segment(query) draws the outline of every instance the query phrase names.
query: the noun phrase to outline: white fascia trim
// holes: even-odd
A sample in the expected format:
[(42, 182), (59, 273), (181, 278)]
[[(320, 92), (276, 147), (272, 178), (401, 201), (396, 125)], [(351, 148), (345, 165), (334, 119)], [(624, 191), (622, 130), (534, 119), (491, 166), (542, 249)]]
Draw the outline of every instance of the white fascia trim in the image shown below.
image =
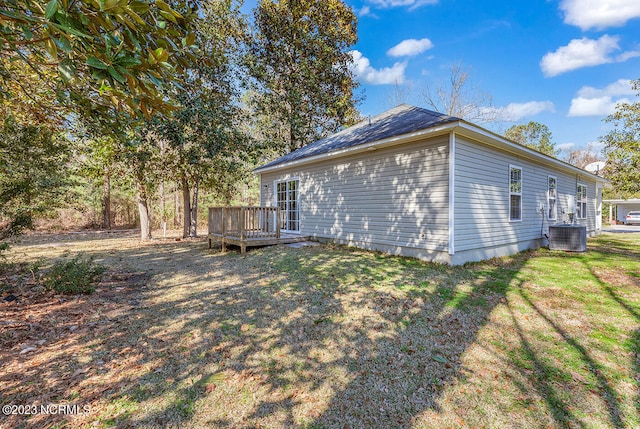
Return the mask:
[(499, 135), (464, 121), (460, 121), (456, 123), (457, 127), (456, 132), (463, 135), (476, 139), (481, 136), (486, 138), (479, 142), (487, 144), (487, 139), (496, 143), (496, 146), (503, 149), (507, 148), (514, 152), (533, 159), (554, 165), (554, 166), (567, 171), (584, 176), (594, 181), (602, 183), (610, 183), (604, 178), (593, 174), (567, 163), (534, 150), (522, 145), (513, 142)]
[(621, 204), (640, 204), (640, 199), (603, 199), (602, 201), (606, 203)]
[(358, 153), (375, 150), (396, 145), (418, 140), (427, 137), (431, 137), (448, 133), (461, 123), (458, 121), (436, 127), (421, 130), (411, 133), (395, 136), (380, 140), (326, 153), (316, 155), (272, 166), (255, 169), (253, 172), (257, 174), (280, 170), (330, 159), (333, 159)]
[(454, 228), (455, 224), (455, 132), (451, 132), (449, 135), (449, 209), (448, 229), (448, 252), (451, 256), (455, 254), (455, 232)]

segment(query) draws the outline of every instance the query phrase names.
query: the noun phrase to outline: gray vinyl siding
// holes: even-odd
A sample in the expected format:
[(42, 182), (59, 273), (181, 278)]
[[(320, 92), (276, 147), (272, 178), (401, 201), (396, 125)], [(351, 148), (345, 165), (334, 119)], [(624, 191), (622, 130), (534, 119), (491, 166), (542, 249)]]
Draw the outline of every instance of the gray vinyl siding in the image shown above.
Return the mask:
[[(549, 223), (553, 224), (567, 222), (567, 195), (575, 196), (578, 182), (587, 185), (587, 218), (576, 221), (586, 226), (589, 233), (595, 232), (596, 184), (583, 175), (567, 173), (551, 166), (544, 165), (484, 144), (479, 144), (460, 137), (456, 137), (455, 150), (455, 169), (454, 244), (456, 253), (482, 248), (487, 249), (503, 246), (510, 246), (535, 242), (548, 232)], [(509, 172), (510, 165), (522, 168), (522, 221), (509, 221)], [(547, 180), (549, 175), (556, 177), (558, 194), (556, 220), (547, 220)], [(544, 206), (544, 213), (539, 210), (540, 206)]]
[(391, 253), (425, 257), (432, 252), (448, 252), (448, 198), (449, 186), (448, 135), (434, 139), (377, 150), (307, 165), (300, 167), (261, 174), (261, 205), (274, 206), (274, 181), (298, 178), (300, 182), (300, 233), (320, 239), (328, 239), (365, 248), (381, 250)]

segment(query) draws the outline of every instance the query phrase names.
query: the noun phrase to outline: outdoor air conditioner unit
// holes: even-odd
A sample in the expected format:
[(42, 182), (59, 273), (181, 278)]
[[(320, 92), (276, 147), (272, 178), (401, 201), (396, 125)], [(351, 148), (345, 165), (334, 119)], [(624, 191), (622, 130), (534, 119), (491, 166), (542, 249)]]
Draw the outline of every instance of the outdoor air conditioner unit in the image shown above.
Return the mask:
[(549, 226), (549, 246), (550, 250), (560, 250), (576, 252), (586, 252), (586, 226), (574, 225), (567, 224), (565, 225)]

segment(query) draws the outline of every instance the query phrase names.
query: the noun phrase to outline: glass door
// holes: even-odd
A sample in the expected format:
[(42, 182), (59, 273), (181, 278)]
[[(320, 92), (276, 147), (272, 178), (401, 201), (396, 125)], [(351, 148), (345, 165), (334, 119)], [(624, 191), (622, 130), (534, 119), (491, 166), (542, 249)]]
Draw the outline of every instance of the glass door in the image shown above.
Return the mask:
[(280, 210), (280, 220), (281, 230), (297, 232), (299, 231), (299, 205), (298, 200), (299, 190), (299, 180), (291, 180), (287, 181), (277, 182), (276, 203)]

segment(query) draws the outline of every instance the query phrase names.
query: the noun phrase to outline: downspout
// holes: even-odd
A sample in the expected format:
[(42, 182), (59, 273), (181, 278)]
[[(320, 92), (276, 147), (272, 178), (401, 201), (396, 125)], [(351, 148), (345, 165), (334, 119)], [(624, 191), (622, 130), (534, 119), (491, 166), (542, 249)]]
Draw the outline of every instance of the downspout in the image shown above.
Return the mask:
[(455, 224), (455, 132), (452, 131), (449, 135), (449, 189), (448, 202), (449, 208), (448, 231), (448, 252), (452, 257), (455, 253), (455, 232), (454, 228)]

